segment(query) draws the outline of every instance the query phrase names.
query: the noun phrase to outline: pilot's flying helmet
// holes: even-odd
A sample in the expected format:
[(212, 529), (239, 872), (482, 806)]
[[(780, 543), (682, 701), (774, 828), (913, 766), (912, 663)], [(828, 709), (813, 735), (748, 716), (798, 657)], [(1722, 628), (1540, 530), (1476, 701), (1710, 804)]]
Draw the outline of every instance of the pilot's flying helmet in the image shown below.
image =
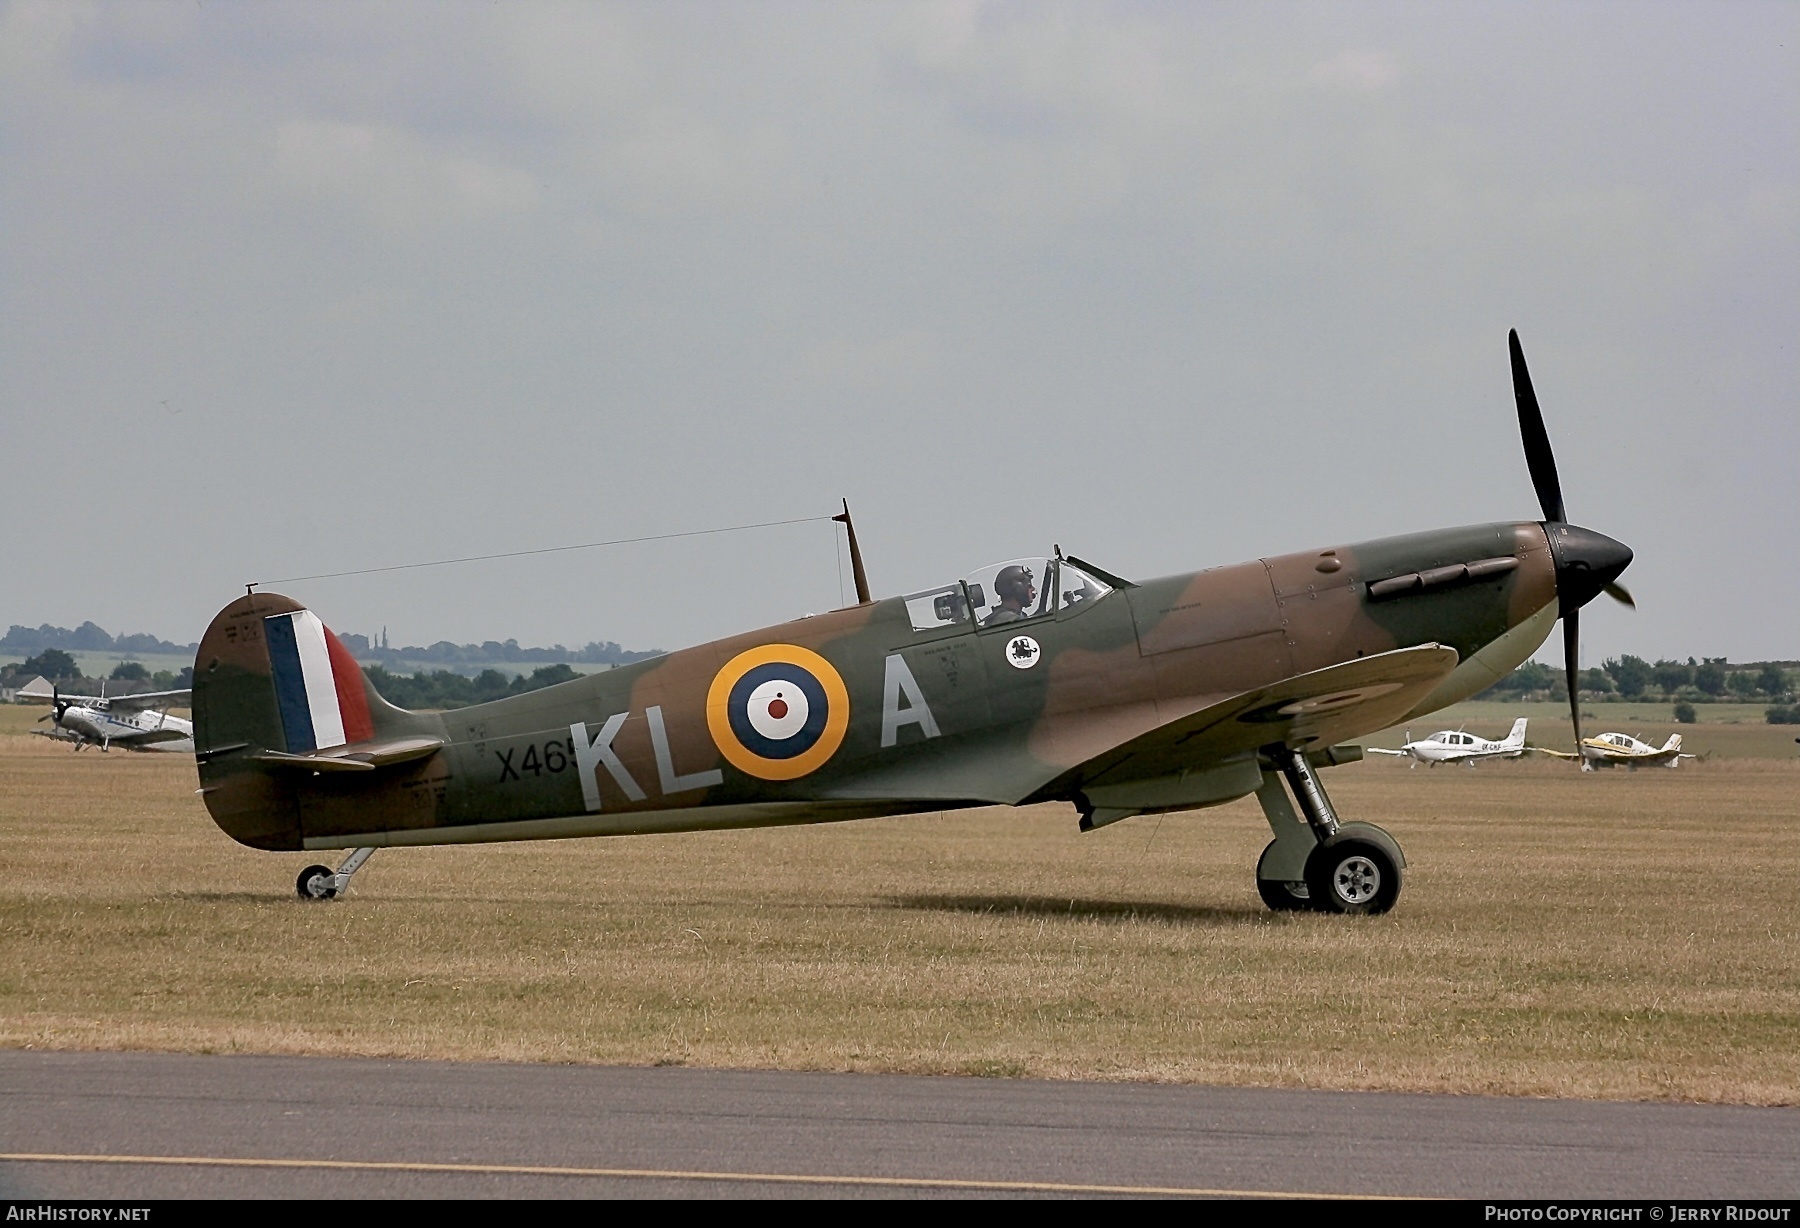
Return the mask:
[(1023, 607), (1032, 599), (1033, 575), (1032, 569), (1015, 564), (1004, 567), (997, 575), (994, 582), (995, 593), (1003, 600), (1010, 597), (1015, 600)]

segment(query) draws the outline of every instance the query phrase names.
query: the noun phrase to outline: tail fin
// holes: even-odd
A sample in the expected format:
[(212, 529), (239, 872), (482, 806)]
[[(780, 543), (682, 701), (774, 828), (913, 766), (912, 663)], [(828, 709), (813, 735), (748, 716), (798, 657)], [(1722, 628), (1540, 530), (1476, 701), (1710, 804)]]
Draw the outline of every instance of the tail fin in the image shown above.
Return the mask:
[(1523, 746), (1528, 722), (1528, 718), (1521, 718), (1516, 719), (1508, 736), (1505, 740), (1508, 745)]
[(214, 618), (200, 644), (195, 664), (192, 698), (195, 748), (204, 801), (218, 825), (235, 839), (258, 848), (301, 848), (300, 797), (292, 773), (271, 772), (270, 765), (290, 761), (327, 769), (336, 766), (368, 770), (367, 756), (352, 756), (357, 747), (427, 733), (421, 717), (388, 704), (376, 693), (347, 649), (312, 611), (277, 593), (252, 593), (231, 603)]
[(287, 752), (298, 754), (373, 739), (374, 727), (365, 677), (342, 643), (311, 610), (302, 609), (263, 617), (274, 688)]
[(1679, 752), (1682, 742), (1682, 735), (1679, 733), (1673, 733), (1669, 737), (1661, 749), (1664, 751), (1674, 751)]

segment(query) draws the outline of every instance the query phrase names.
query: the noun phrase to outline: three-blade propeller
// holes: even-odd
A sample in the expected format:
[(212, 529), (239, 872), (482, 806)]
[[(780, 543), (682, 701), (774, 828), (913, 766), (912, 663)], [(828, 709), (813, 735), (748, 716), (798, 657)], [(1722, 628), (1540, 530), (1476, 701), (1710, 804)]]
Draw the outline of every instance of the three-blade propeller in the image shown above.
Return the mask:
[(1560, 615), (1563, 621), (1566, 681), (1577, 753), (1581, 754), (1582, 740), (1578, 699), (1579, 609), (1602, 591), (1635, 610), (1635, 600), (1616, 578), (1632, 560), (1631, 549), (1603, 535), (1569, 524), (1551, 445), (1518, 336), (1515, 330), (1509, 332), (1509, 348), (1514, 391), (1528, 468), (1545, 518), (1544, 524), (1555, 562)]

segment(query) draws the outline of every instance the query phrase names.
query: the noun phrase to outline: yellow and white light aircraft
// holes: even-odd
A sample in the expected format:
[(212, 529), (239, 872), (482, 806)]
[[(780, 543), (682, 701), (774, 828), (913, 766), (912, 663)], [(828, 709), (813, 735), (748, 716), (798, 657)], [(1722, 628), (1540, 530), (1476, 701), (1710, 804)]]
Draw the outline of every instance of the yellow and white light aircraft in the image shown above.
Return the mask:
[[(1658, 747), (1626, 734), (1608, 731), (1582, 741), (1579, 757), (1585, 772), (1601, 766), (1623, 766), (1634, 769), (1639, 766), (1655, 766), (1676, 767), (1681, 759), (1694, 759), (1694, 754), (1681, 752), (1682, 734), (1671, 734), (1663, 746)], [(1540, 748), (1535, 749), (1552, 756), (1572, 760), (1578, 757), (1575, 753)]]

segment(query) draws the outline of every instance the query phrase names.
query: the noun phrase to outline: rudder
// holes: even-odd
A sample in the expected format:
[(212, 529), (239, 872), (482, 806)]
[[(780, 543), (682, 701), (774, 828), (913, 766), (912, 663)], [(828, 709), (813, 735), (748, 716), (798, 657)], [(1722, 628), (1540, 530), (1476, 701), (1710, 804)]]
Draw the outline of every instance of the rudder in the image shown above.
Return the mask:
[(218, 613), (201, 641), (195, 664), (192, 695), (195, 745), (203, 800), (219, 827), (239, 842), (265, 849), (302, 848), (300, 807), (294, 778), (268, 772), (255, 756), (268, 752), (296, 756), (367, 741), (382, 734), (410, 732), (411, 715), (385, 702), (374, 690), (347, 649), (314, 613), (289, 598), (275, 593), (249, 593)]

